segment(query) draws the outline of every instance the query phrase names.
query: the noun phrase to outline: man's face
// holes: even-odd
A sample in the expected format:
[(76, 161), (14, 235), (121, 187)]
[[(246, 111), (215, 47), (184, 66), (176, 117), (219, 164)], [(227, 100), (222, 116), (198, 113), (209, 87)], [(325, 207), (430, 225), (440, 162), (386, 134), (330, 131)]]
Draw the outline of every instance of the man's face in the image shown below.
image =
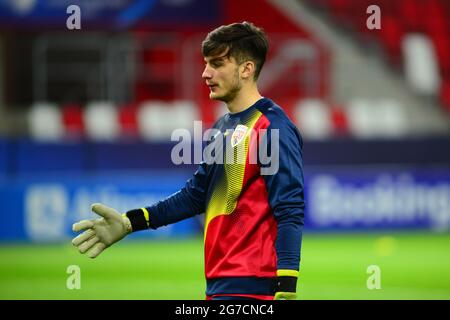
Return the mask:
[(234, 99), (242, 87), (239, 72), (239, 66), (234, 58), (225, 54), (212, 57), (205, 57), (205, 68), (203, 72), (202, 77), (210, 89), (210, 98), (216, 100), (222, 101), (226, 103)]

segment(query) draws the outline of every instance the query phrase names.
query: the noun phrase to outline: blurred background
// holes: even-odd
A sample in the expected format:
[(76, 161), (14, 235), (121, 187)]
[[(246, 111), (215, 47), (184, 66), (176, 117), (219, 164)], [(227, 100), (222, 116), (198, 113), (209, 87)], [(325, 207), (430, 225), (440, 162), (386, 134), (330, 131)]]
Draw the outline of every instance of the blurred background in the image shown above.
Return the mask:
[[(93, 217), (89, 204), (100, 201), (121, 211), (148, 205), (177, 191), (197, 168), (191, 164), (176, 165), (171, 162), (172, 130), (179, 128), (194, 131), (194, 121), (201, 121), (204, 131), (227, 110), (223, 104), (209, 100), (208, 89), (201, 78), (204, 63), (200, 52), (201, 42), (209, 31), (223, 24), (248, 20), (265, 29), (270, 39), (270, 53), (259, 80), (260, 91), (283, 107), (304, 137), (306, 216), (298, 290), (300, 299), (450, 299), (450, 2), (446, 0), (112, 0), (0, 0), (0, 201), (2, 205), (0, 231), (0, 299), (204, 299), (202, 240), (202, 216), (154, 231), (141, 232), (115, 245), (93, 261), (81, 255), (70, 245), (72, 222)], [(70, 290), (67, 286), (69, 265), (81, 267), (81, 289)], [(79, 6), (81, 29), (69, 29), (76, 21), (71, 5)], [(378, 289), (373, 286), (372, 265), (379, 266)]]

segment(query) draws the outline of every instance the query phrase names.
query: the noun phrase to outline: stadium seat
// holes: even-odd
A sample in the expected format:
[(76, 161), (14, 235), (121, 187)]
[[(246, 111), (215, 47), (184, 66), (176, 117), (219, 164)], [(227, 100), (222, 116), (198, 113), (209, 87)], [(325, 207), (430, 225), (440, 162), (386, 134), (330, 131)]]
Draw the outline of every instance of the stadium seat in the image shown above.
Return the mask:
[(84, 134), (84, 130), (83, 111), (82, 106), (77, 104), (68, 104), (63, 106), (62, 107), (62, 111), (63, 123), (65, 128), (66, 136), (69, 138), (81, 138)]
[(446, 79), (441, 88), (440, 98), (443, 105), (445, 111), (450, 112), (450, 78), (448, 79)]
[(61, 110), (55, 104), (45, 103), (36, 103), (31, 107), (27, 117), (30, 133), (31, 138), (40, 141), (47, 142), (60, 140), (64, 138), (64, 126), (63, 126)]
[(377, 109), (377, 133), (379, 137), (386, 138), (403, 138), (407, 136), (410, 131), (410, 121), (409, 123), (406, 107), (402, 105), (397, 101), (392, 99), (380, 99), (374, 103), (373, 108)]
[(387, 15), (383, 15), (382, 20), (382, 27), (380, 37), (385, 47), (389, 57), (389, 61), (395, 65), (400, 64), (401, 52), (401, 40), (404, 32), (401, 25), (396, 17)]
[(294, 109), (295, 118), (300, 131), (305, 138), (317, 140), (328, 138), (333, 134), (333, 126), (329, 107), (321, 100), (313, 99), (306, 99), (298, 102)]
[(349, 131), (348, 125), (348, 121), (346, 113), (343, 107), (336, 105), (335, 105), (330, 109), (331, 115), (331, 120), (333, 125), (334, 131), (334, 135), (339, 136), (344, 136), (348, 135)]
[(396, 6), (395, 13), (401, 20), (403, 25), (408, 32), (424, 32), (423, 21), (422, 16), (423, 10), (421, 1), (413, 0), (398, 0), (393, 2)]
[(404, 107), (396, 101), (389, 99), (370, 100), (362, 99), (354, 99), (349, 103), (347, 111), (349, 122), (349, 127), (351, 132), (355, 137), (364, 139), (371, 138), (395, 138), (405, 136), (409, 130), (408, 119)]
[(408, 34), (403, 39), (402, 44), (402, 48), (404, 60), (404, 68), (406, 79), (411, 87), (418, 93), (426, 95), (434, 95), (438, 94), (440, 85), (440, 79), (439, 68), (432, 41), (425, 35), (419, 34)]
[[(201, 121), (200, 113), (196, 105), (190, 101), (176, 101), (172, 102), (154, 101), (146, 101), (138, 109), (138, 127), (141, 137), (145, 140), (155, 141), (170, 140), (173, 132), (177, 129), (185, 129), (192, 132), (194, 127), (194, 121)], [(206, 129), (204, 125), (202, 129)]]
[(129, 105), (124, 105), (119, 108), (118, 113), (120, 128), (121, 134), (122, 136), (134, 138), (138, 136), (138, 132), (137, 111), (138, 110), (137, 105), (131, 104)]
[(161, 101), (148, 101), (143, 103), (142, 103), (138, 109), (138, 127), (140, 135), (143, 139), (149, 141), (156, 140), (166, 140), (170, 136), (172, 131), (170, 127), (171, 120), (171, 114), (166, 111), (166, 103)]
[(175, 101), (168, 107), (174, 110), (166, 110), (172, 114), (172, 128), (181, 128), (191, 130), (194, 128), (194, 121), (201, 121), (201, 117), (198, 108), (193, 101)]
[(83, 112), (85, 126), (87, 137), (95, 141), (112, 141), (118, 138), (120, 134), (120, 130), (118, 120), (118, 114), (116, 108), (112, 103), (106, 102), (92, 102), (87, 105), (84, 114)]
[(332, 13), (333, 14), (340, 20), (344, 21), (349, 17), (351, 16), (352, 1), (350, 0), (329, 0), (329, 8)]
[(436, 34), (438, 35), (433, 35), (431, 36), (435, 47), (436, 54), (438, 58), (441, 74), (449, 74), (450, 72), (450, 41), (446, 35), (442, 34)]

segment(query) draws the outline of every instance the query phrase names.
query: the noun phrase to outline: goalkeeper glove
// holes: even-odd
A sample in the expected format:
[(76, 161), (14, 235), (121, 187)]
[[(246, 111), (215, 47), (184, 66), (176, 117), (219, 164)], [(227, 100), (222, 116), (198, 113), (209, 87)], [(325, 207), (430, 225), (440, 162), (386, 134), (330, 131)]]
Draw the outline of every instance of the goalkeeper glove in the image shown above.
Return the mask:
[(123, 238), (128, 234), (132, 232), (132, 226), (129, 218), (125, 215), (120, 215), (117, 211), (102, 204), (92, 204), (91, 210), (102, 217), (94, 220), (83, 220), (73, 225), (72, 229), (76, 232), (85, 230), (83, 233), (72, 240), (72, 244), (78, 248), (79, 252), (83, 254), (90, 250), (88, 254), (89, 258), (95, 258), (107, 248)]
[(274, 300), (296, 300), (297, 296), (296, 292), (296, 288), (297, 280), (299, 272), (294, 270), (281, 269), (277, 271), (277, 280), (275, 292)]

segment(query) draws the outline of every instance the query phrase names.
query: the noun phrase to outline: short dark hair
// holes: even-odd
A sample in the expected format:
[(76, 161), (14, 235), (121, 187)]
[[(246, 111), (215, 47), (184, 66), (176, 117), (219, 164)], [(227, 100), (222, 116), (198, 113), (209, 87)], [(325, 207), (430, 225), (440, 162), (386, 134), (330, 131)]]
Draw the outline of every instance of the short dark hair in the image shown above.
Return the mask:
[(255, 26), (254, 24), (245, 21), (241, 23), (235, 23), (227, 25), (223, 25), (210, 32), (202, 43), (202, 53), (204, 57), (218, 55), (225, 52), (227, 57), (232, 56), (239, 64), (247, 60), (252, 60), (256, 65), (254, 79), (257, 79), (264, 64), (269, 46), (267, 37), (263, 29)]

